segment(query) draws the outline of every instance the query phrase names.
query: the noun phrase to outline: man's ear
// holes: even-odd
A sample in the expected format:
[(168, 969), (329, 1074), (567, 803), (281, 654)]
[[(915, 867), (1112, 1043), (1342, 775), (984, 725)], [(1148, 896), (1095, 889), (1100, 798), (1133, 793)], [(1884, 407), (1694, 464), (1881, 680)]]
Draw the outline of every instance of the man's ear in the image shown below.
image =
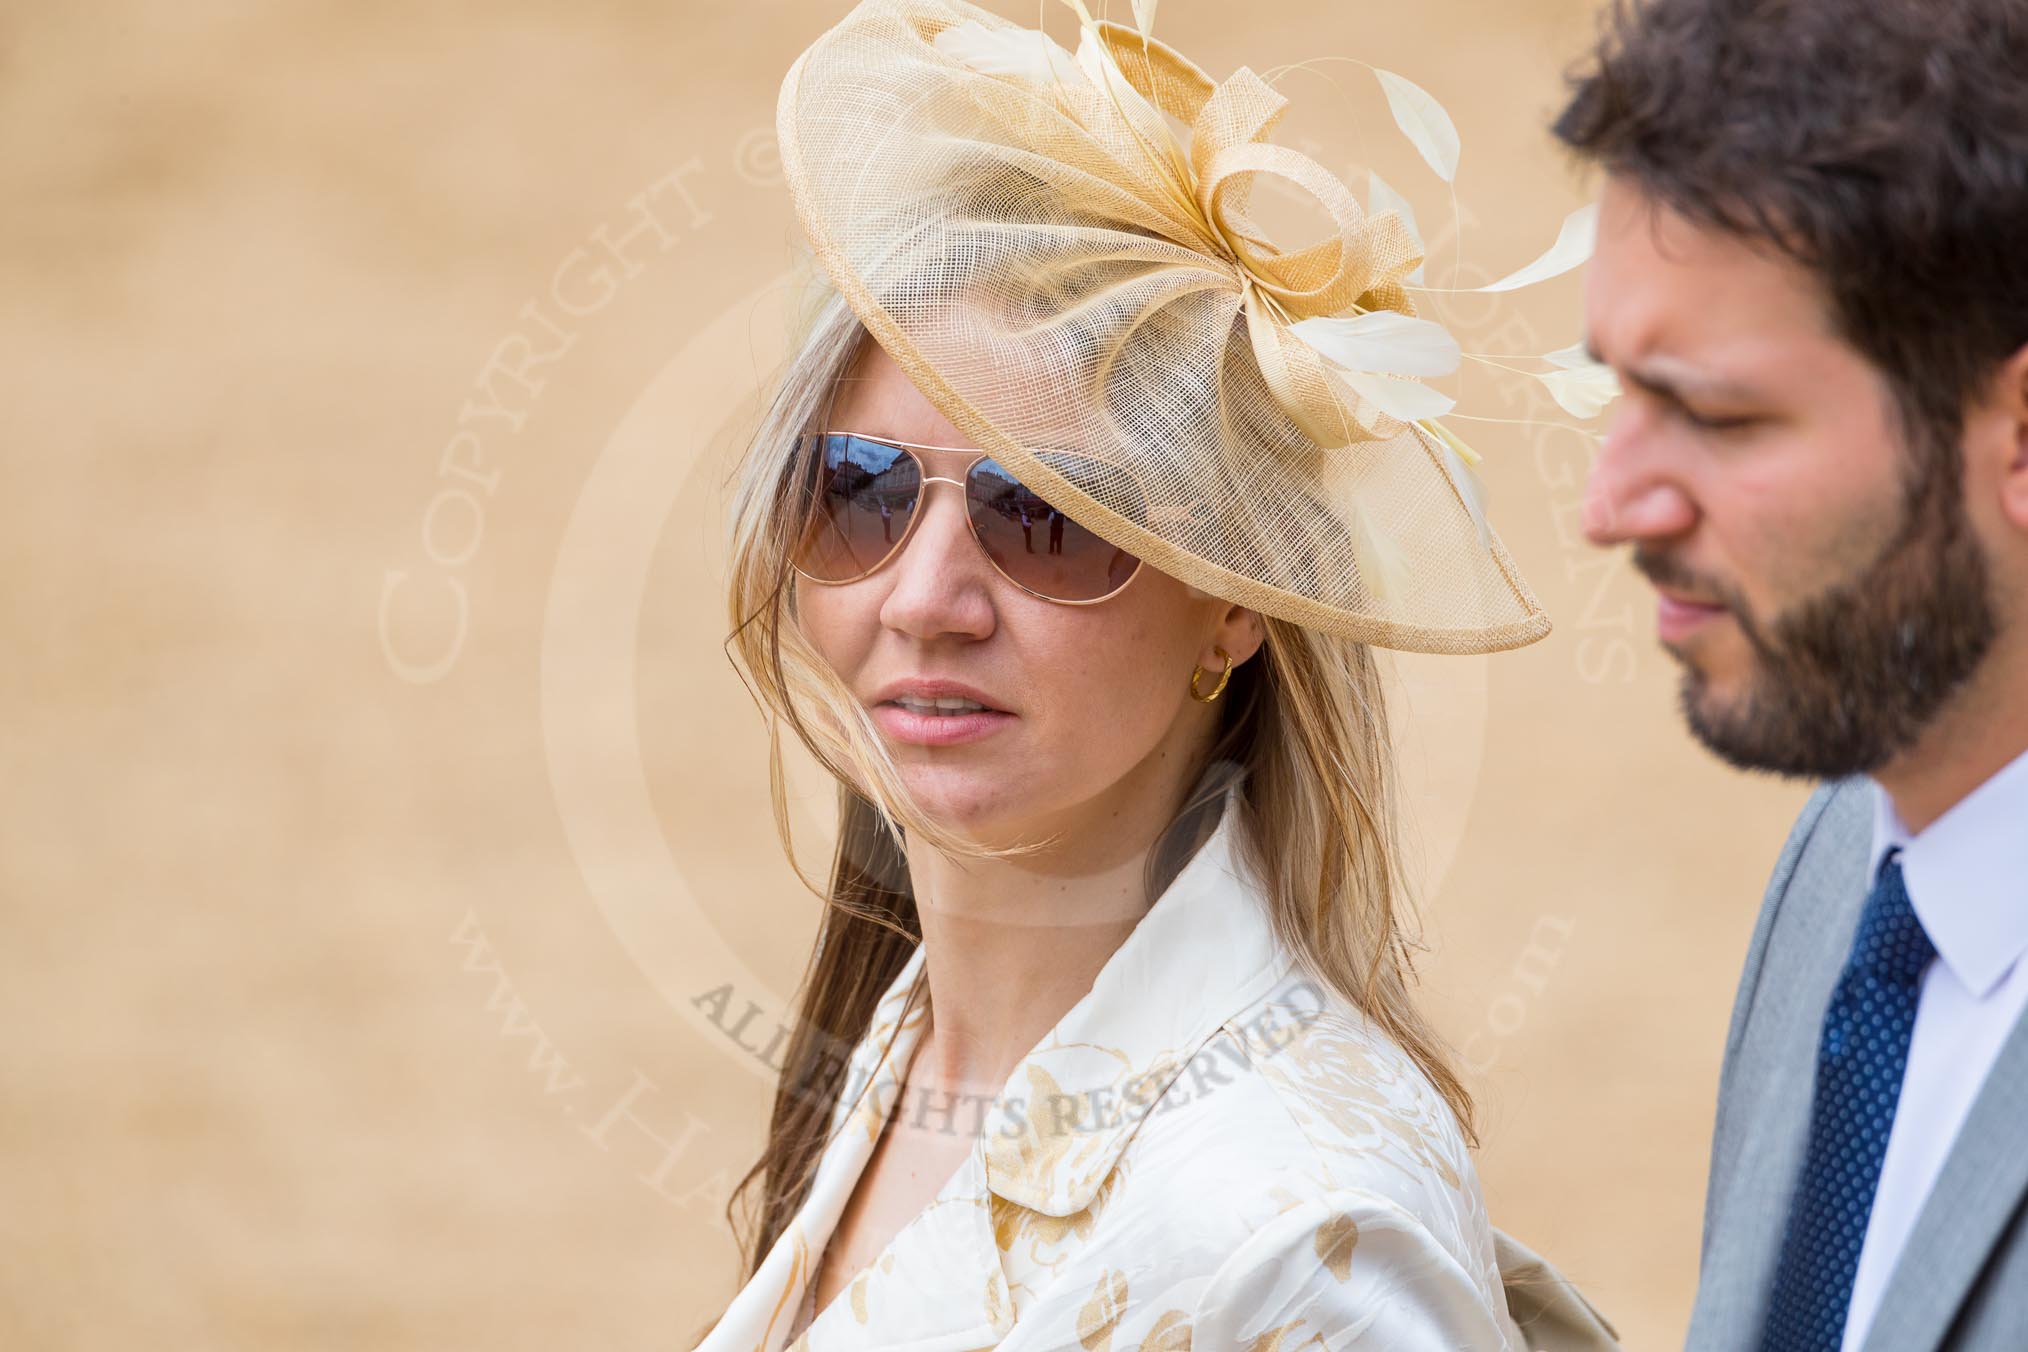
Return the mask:
[(1989, 404), (1978, 416), (1982, 436), (1992, 436), (1991, 451), (1997, 460), (1999, 501), (2003, 514), (2016, 530), (2028, 537), (2028, 345), (2024, 345), (2003, 363), (1995, 378)]

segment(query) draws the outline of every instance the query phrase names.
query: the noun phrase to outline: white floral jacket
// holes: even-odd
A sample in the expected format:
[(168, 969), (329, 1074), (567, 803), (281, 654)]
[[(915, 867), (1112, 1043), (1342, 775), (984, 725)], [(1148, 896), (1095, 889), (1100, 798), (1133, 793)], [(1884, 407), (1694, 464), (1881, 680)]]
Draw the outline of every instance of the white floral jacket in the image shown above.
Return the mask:
[[(1089, 991), (1013, 1072), (997, 1104), (979, 1106), (975, 1148), (934, 1199), (793, 1343), (791, 1352), (857, 1352), (862, 1349), (1287, 1352), (1303, 1349), (1616, 1349), (1612, 1328), (1544, 1263), (1490, 1227), (1475, 1170), (1452, 1113), (1411, 1059), (1351, 1006), (1293, 967), (1233, 849), (1231, 805), (1221, 824), (1107, 962)], [(920, 947), (886, 993), (853, 1057), (828, 1146), (805, 1203), (697, 1352), (781, 1352), (807, 1296), (811, 1272), (881, 1132), (922, 1025), (922, 1000), (900, 1017), (923, 965)], [(1502, 1273), (1518, 1281), (1511, 1313)]]

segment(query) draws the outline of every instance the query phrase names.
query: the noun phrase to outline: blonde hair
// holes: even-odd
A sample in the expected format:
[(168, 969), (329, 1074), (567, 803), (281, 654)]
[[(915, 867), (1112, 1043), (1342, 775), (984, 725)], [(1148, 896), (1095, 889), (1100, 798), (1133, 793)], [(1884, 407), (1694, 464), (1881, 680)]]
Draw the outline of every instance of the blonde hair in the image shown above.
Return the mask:
[[(845, 1079), (846, 1060), (921, 937), (903, 849), (904, 832), (949, 855), (1007, 858), (1046, 848), (1048, 841), (992, 850), (956, 836), (917, 811), (869, 713), (794, 624), (791, 557), (808, 505), (794, 450), (799, 436), (817, 429), (867, 333), (841, 295), (819, 290), (804, 331), (736, 471), (729, 529), (729, 655), (768, 720), (772, 811), (784, 850), (795, 867), (781, 759), (784, 723), (840, 784), (839, 836), (828, 880), (797, 875), (826, 904), (819, 935), (806, 967), (764, 1151), (735, 1189), (727, 1210), (750, 1277), (804, 1200)], [(1467, 1139), (1476, 1145), (1471, 1101), (1441, 1041), (1412, 1001), (1414, 935), (1398, 825), (1393, 762), (1378, 665), (1367, 645), (1262, 615), (1267, 639), (1255, 658), (1232, 671), (1220, 723), (1194, 788), (1151, 852), (1146, 882), (1151, 903), (1211, 830), (1226, 787), (1237, 787), (1235, 844), (1263, 883), (1271, 924), (1301, 966), (1360, 1009), (1413, 1058), (1448, 1103)]]

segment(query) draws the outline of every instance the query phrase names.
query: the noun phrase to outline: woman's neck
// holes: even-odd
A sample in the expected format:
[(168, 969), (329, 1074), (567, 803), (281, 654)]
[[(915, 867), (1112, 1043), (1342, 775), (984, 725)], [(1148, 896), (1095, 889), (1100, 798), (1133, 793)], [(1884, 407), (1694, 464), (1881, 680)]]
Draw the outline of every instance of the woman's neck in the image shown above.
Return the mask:
[(1164, 814), (1093, 813), (1048, 853), (1011, 860), (951, 860), (929, 849), (911, 853), (910, 870), (922, 933), (930, 1013), (908, 1088), (911, 1113), (925, 1097), (932, 1113), (956, 1099), (966, 1104), (961, 1120), (969, 1124), (998, 1111), (993, 1101), (1018, 1063), (1090, 989), (1098, 973), (1152, 904), (1144, 885), (1148, 855), (1167, 820)]

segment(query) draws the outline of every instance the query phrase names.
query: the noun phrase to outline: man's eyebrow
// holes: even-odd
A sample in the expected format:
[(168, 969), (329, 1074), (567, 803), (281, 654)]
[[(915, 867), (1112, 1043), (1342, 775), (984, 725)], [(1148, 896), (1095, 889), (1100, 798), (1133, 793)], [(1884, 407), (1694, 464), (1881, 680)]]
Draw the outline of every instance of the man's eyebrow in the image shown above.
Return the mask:
[[(1723, 376), (1712, 374), (1669, 357), (1651, 359), (1624, 370), (1624, 379), (1648, 392), (1680, 403), (1687, 397), (1735, 403), (1753, 403), (1761, 398), (1759, 392), (1749, 386)], [(1593, 360), (1600, 360), (1594, 347), (1587, 341), (1586, 350)]]

